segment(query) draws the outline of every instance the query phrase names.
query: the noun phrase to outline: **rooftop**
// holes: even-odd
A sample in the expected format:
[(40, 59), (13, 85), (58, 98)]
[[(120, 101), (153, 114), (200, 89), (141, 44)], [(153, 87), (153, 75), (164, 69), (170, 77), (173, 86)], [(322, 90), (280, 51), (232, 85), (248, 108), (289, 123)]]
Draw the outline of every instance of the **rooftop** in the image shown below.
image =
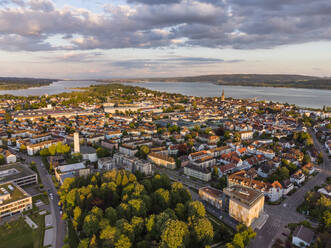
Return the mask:
[(92, 148), (94, 147), (88, 146), (80, 146), (80, 153), (83, 154), (91, 154), (96, 153), (96, 149)]
[(293, 234), (293, 237), (297, 237), (306, 242), (310, 244), (312, 241), (314, 236), (314, 232), (312, 230), (301, 225), (299, 227), (298, 225)]
[(64, 173), (76, 170), (84, 169), (87, 167), (83, 164), (85, 163), (75, 163), (77, 164), (72, 164), (60, 166), (57, 169), (62, 173)]
[(23, 199), (30, 196), (22, 189), (15, 184), (11, 182), (9, 182), (7, 183), (0, 184), (0, 205), (3, 205)]
[(201, 190), (202, 191), (210, 195), (215, 198), (219, 198), (219, 200), (222, 196), (222, 191), (218, 190), (214, 188), (210, 187), (207, 186), (207, 187), (200, 188), (199, 191)]
[(263, 195), (263, 194), (256, 190), (238, 185), (233, 185), (235, 186), (228, 187), (223, 190), (223, 191), (226, 195), (230, 196), (231, 199), (236, 200), (245, 204), (250, 207), (251, 206), (259, 199), (264, 196)]
[(37, 174), (29, 168), (28, 169), (27, 165), (20, 163), (11, 163), (13, 164), (8, 164), (0, 166), (0, 183), (4, 183), (10, 181), (20, 178), (26, 177), (29, 176)]

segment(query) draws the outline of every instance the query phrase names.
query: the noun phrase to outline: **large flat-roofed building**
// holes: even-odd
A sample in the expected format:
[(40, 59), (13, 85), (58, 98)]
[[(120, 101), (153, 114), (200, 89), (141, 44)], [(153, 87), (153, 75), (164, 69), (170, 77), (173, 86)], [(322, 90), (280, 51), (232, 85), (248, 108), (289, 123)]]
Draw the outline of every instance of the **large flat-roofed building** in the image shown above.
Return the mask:
[(256, 219), (258, 219), (263, 212), (264, 208), (264, 195), (260, 192), (256, 190), (238, 185), (234, 185), (223, 190), (224, 196), (225, 194), (225, 199), (223, 203), (223, 208), (228, 211), (230, 216), (236, 220), (246, 225), (246, 226), (250, 226)]
[(205, 182), (207, 182), (211, 180), (211, 169), (209, 168), (205, 168), (193, 165), (194, 164), (190, 164), (184, 167), (184, 174), (190, 177), (192, 177), (196, 178)]
[(199, 189), (199, 194), (200, 198), (206, 201), (215, 207), (219, 209), (223, 208), (222, 207), (222, 195), (223, 195), (222, 191), (216, 189), (211, 187), (204, 187)]
[(49, 109), (23, 110), (17, 111), (13, 113), (13, 119), (15, 120), (19, 120), (19, 121), (27, 119), (33, 120), (37, 120), (41, 118), (46, 118), (50, 116), (54, 118), (66, 117), (68, 118), (72, 116), (89, 115), (94, 115), (94, 112), (89, 110), (85, 110), (80, 108), (68, 108), (64, 109), (58, 109), (52, 110), (54, 109)]
[(82, 176), (88, 176), (90, 173), (90, 168), (87, 168), (84, 163), (75, 163), (77, 164), (72, 164), (60, 166), (59, 166), (53, 170), (55, 170), (55, 176), (58, 181), (62, 184), (63, 182), (66, 178), (70, 178)]
[(16, 184), (13, 182), (6, 182), (8, 183), (4, 183), (0, 184), (0, 218), (13, 215), (17, 213), (22, 213), (22, 212), (27, 210), (32, 209), (32, 197)]
[(33, 171), (26, 165), (21, 163), (11, 163), (13, 164), (9, 164), (0, 166), (0, 183), (5, 183), (11, 181), (15, 183), (19, 186), (24, 186), (38, 183), (38, 174)]

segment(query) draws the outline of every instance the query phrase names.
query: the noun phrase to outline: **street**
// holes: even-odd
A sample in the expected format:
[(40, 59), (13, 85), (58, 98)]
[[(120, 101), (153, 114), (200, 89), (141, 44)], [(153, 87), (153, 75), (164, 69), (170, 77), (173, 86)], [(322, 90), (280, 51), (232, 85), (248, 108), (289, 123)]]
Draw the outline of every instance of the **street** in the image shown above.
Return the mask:
[(53, 242), (51, 247), (60, 248), (64, 245), (63, 241), (66, 235), (66, 231), (65, 222), (62, 220), (58, 206), (59, 199), (57, 193), (57, 191), (54, 185), (51, 177), (48, 172), (45, 168), (40, 158), (41, 157), (30, 157), (23, 153), (19, 153), (15, 152), (18, 157), (25, 159), (26, 163), (29, 164), (33, 161), (36, 163), (36, 166), (40, 176), (41, 181), (44, 186), (44, 189), (48, 192), (53, 194), (53, 199), (49, 198), (51, 213), (54, 225)]
[(265, 212), (270, 215), (268, 220), (261, 230), (257, 232), (257, 236), (251, 243), (249, 247), (253, 248), (257, 247), (261, 247), (270, 248), (277, 239), (281, 237), (282, 233), (286, 233), (286, 226), (290, 223), (294, 223), (301, 222), (307, 218), (303, 215), (298, 213), (296, 209), (303, 201), (306, 193), (311, 190), (317, 185), (321, 185), (325, 181), (328, 176), (331, 176), (330, 166), (330, 162), (327, 155), (324, 151), (322, 146), (317, 139), (314, 133), (310, 132), (314, 142), (315, 147), (320, 151), (322, 151), (324, 160), (320, 167), (320, 173), (312, 178), (301, 187), (292, 195), (287, 198), (281, 205), (275, 206), (269, 205), (265, 205)]

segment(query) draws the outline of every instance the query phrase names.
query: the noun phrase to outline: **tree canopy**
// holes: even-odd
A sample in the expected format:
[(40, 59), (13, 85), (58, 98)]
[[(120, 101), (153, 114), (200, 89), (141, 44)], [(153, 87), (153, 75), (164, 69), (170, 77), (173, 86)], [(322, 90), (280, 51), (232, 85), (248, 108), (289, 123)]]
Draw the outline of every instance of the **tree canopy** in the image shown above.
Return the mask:
[[(86, 178), (66, 179), (59, 190), (60, 200), (64, 210), (64, 215), (70, 223), (79, 239), (78, 247), (112, 247), (116, 248), (143, 247), (153, 247), (157, 246), (166, 248), (187, 247), (197, 248), (212, 244), (214, 237), (213, 225), (206, 216), (205, 208), (201, 202), (192, 201), (190, 193), (181, 183), (177, 182), (172, 184), (168, 176), (158, 174), (151, 178), (146, 178), (139, 181), (133, 174), (123, 170), (113, 170), (102, 174), (97, 173)], [(73, 239), (70, 235), (68, 240)]]

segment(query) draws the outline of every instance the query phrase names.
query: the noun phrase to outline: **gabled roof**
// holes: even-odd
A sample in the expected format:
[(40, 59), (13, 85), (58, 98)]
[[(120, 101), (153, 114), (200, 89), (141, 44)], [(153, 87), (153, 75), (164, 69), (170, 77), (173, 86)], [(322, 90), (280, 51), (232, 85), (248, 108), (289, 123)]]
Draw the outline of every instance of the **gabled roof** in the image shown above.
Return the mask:
[(293, 234), (293, 237), (296, 237), (304, 241), (309, 244), (312, 242), (314, 236), (314, 232), (312, 230), (301, 225), (299, 227), (298, 225)]

